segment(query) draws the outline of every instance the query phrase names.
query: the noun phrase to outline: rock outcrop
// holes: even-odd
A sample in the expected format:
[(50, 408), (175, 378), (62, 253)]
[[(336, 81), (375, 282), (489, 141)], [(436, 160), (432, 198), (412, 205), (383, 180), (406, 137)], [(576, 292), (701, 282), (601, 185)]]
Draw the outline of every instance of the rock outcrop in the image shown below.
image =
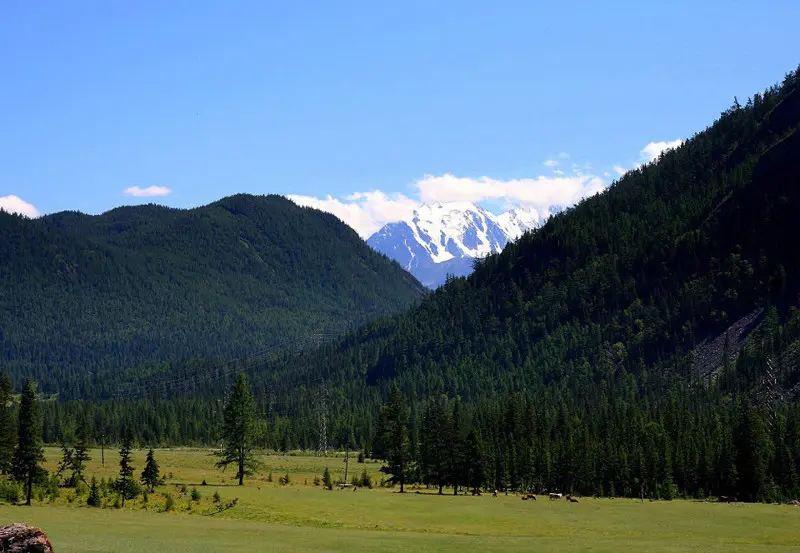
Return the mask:
[(44, 532), (39, 528), (20, 523), (16, 523), (9, 526), (0, 526), (0, 551), (7, 553), (52, 553), (53, 549), (52, 545)]

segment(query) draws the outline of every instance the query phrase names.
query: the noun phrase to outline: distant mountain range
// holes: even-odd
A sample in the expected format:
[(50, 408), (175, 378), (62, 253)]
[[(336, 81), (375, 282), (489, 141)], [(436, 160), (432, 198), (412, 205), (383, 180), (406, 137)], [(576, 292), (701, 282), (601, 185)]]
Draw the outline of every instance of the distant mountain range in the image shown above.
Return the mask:
[(424, 204), (405, 220), (387, 224), (366, 241), (371, 247), (397, 261), (427, 287), (434, 288), (444, 283), (448, 275), (465, 276), (472, 272), (474, 260), (499, 251), (510, 241), (517, 239), (527, 231), (538, 227), (543, 221), (535, 210), (520, 208), (496, 215), (470, 202)]

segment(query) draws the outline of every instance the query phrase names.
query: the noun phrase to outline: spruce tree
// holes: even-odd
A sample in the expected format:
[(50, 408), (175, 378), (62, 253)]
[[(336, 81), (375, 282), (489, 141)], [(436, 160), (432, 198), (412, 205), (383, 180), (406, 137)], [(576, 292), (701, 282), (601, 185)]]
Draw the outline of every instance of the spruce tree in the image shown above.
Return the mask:
[(120, 459), (119, 463), (120, 467), (119, 476), (115, 485), (115, 489), (120, 494), (123, 508), (126, 499), (133, 499), (137, 494), (137, 485), (133, 478), (134, 470), (132, 463), (133, 435), (130, 426), (124, 434), (119, 451)]
[(42, 423), (35, 395), (35, 384), (29, 377), (25, 382), (20, 402), (17, 427), (18, 431), (17, 442), (12, 461), (12, 473), (16, 480), (24, 484), (26, 499), (26, 505), (30, 505), (33, 493), (33, 483), (46, 473), (40, 464), (44, 461), (44, 454), (42, 444)]
[(254, 454), (255, 436), (255, 425), (254, 402), (249, 390), (245, 375), (241, 372), (234, 386), (224, 412), (224, 423), (222, 433), (222, 449), (215, 454), (221, 459), (216, 463), (218, 468), (224, 468), (233, 463), (237, 470), (236, 476), (239, 486), (243, 485), (244, 477), (253, 473), (259, 466)]
[(87, 505), (94, 507), (100, 507), (101, 503), (100, 495), (96, 479), (92, 477), (90, 489), (90, 492), (87, 499)]
[(8, 474), (11, 469), (14, 450), (14, 446), (16, 442), (16, 432), (12, 402), (13, 398), (13, 384), (9, 375), (5, 372), (0, 372), (0, 474)]
[(403, 493), (410, 459), (410, 442), (409, 437), (408, 410), (403, 396), (396, 383), (393, 383), (389, 394), (388, 401), (381, 411), (381, 418), (379, 422), (380, 432), (375, 454), (387, 463), (379, 470), (384, 473), (390, 475), (392, 481), (400, 484), (400, 493)]
[(153, 448), (150, 448), (147, 454), (145, 467), (141, 474), (141, 482), (152, 492), (154, 491), (156, 486), (160, 483), (160, 477), (159, 466), (155, 458)]

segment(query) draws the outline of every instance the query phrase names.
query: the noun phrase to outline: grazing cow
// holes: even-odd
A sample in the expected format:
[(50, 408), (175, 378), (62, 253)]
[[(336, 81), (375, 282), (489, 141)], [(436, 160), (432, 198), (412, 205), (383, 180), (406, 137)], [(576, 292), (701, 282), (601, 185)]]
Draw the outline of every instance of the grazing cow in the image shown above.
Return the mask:
[(521, 499), (524, 501), (529, 499), (527, 495), (523, 495), (522, 497), (521, 495)]
[(492, 496), (493, 498), (497, 498), (498, 494), (497, 490), (494, 490)]
[(550, 493), (549, 495), (549, 499), (551, 500), (555, 500), (557, 501), (562, 499), (563, 495), (560, 493)]
[(474, 489), (472, 489), (471, 492), (473, 496), (481, 496), (482, 494), (480, 490), (476, 488)]
[(579, 503), (579, 501), (577, 499), (570, 496), (566, 496), (568, 497), (566, 499), (571, 503)]
[(735, 497), (723, 496), (719, 496), (718, 501), (721, 502), (728, 503), (737, 502), (737, 498)]
[(528, 493), (528, 498), (534, 501), (538, 500), (537, 499), (535, 495), (531, 493), (529, 495)]

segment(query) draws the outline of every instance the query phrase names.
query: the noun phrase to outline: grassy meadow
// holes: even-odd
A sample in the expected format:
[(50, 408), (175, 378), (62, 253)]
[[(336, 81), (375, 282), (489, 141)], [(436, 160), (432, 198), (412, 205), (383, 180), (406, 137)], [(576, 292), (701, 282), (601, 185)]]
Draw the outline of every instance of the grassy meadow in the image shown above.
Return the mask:
[[(579, 504), (546, 501), (522, 501), (517, 496), (438, 496), (420, 489), (401, 496), (387, 489), (323, 491), (312, 482), (328, 466), (335, 480), (344, 477), (344, 457), (262, 456), (263, 470), (243, 487), (236, 486), (232, 473), (218, 471), (208, 450), (176, 449), (156, 452), (162, 473), (171, 477), (144, 505), (142, 498), (127, 503), (124, 509), (114, 509), (110, 497), (106, 509), (86, 508), (85, 499), (63, 489), (55, 503), (41, 502), (30, 508), (0, 504), (0, 523), (21, 521), (40, 526), (47, 532), (59, 553), (83, 552), (188, 551), (466, 551), (529, 551), (533, 549), (568, 551), (617, 551), (630, 548), (645, 551), (800, 551), (800, 508), (780, 505), (725, 504), (683, 501), (643, 503), (627, 499), (581, 499)], [(100, 465), (100, 450), (93, 451), (88, 474), (109, 478), (117, 473), (117, 451), (106, 451), (105, 467)], [(358, 464), (351, 456), (350, 474), (366, 471), (379, 481), (378, 463)], [(225, 504), (237, 497), (237, 505), (217, 514), (210, 497), (217, 491)], [(48, 448), (48, 469), (56, 469), (60, 451)], [(175, 499), (172, 512), (162, 512), (167, 492)], [(137, 472), (144, 466), (144, 451), (135, 453)], [(189, 494), (195, 486), (202, 498), (193, 502)], [(289, 473), (289, 485), (278, 484), (279, 477)]]

